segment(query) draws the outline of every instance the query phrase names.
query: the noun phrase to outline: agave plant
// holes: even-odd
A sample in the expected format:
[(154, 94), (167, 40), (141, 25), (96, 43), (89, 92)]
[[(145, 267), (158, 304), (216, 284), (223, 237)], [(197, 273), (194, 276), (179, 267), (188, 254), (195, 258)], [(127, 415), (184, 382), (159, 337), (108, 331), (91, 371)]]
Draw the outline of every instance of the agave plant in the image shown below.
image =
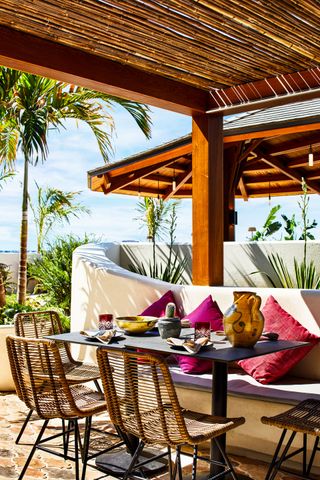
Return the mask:
[(278, 253), (274, 254), (266, 255), (274, 274), (276, 282), (272, 276), (265, 272), (260, 272), (266, 276), (274, 288), (280, 287), (285, 288), (315, 289), (320, 289), (320, 276), (316, 271), (315, 265), (312, 260), (308, 263), (303, 260), (300, 262), (294, 257), (294, 276), (290, 273), (288, 268), (283, 259)]

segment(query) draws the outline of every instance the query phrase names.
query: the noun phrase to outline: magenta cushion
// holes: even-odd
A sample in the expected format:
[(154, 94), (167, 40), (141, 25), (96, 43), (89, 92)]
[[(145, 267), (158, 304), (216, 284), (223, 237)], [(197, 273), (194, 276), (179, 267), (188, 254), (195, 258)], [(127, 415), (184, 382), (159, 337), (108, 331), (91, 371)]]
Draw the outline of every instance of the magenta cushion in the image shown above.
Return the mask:
[[(216, 301), (213, 301), (210, 294), (199, 306), (188, 315), (185, 316), (184, 319), (189, 319), (192, 327), (194, 326), (196, 321), (206, 321), (211, 323), (211, 330), (219, 330), (223, 329), (223, 315)], [(212, 371), (212, 362), (207, 360), (202, 360), (192, 357), (177, 355), (177, 360), (181, 369), (185, 373), (206, 373)]]
[(143, 312), (140, 313), (140, 315), (152, 316), (157, 317), (161, 317), (165, 316), (165, 312), (167, 304), (172, 302), (172, 303), (176, 304), (173, 294), (174, 293), (170, 290), (169, 290), (159, 299), (146, 308)]
[(277, 380), (283, 376), (309, 352), (318, 341), (319, 337), (311, 333), (304, 327), (293, 317), (280, 306), (273, 296), (270, 296), (262, 310), (265, 322), (264, 329), (266, 331), (275, 332), (279, 334), (279, 339), (285, 340), (308, 341), (310, 345), (300, 348), (278, 352), (250, 359), (239, 361), (238, 364), (250, 375), (262, 384), (268, 384)]

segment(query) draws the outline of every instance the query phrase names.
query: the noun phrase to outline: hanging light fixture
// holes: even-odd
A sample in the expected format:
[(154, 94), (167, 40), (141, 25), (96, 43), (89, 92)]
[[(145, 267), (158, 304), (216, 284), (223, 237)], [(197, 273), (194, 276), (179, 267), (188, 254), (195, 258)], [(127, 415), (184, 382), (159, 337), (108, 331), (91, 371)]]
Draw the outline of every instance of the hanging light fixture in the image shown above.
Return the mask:
[(175, 191), (176, 189), (176, 182), (175, 173), (175, 169), (173, 169), (173, 175), (172, 186), (172, 190)]
[(271, 175), (269, 172), (269, 186), (268, 199), (269, 208), (271, 205), (271, 199), (270, 186), (271, 184), (270, 179), (270, 175)]
[(311, 168), (314, 164), (314, 157), (312, 147), (312, 146), (311, 144), (309, 148), (308, 160), (308, 164)]
[(158, 202), (160, 200), (159, 187), (159, 171), (157, 174), (157, 185), (158, 183), (157, 188), (158, 186), (157, 198)]

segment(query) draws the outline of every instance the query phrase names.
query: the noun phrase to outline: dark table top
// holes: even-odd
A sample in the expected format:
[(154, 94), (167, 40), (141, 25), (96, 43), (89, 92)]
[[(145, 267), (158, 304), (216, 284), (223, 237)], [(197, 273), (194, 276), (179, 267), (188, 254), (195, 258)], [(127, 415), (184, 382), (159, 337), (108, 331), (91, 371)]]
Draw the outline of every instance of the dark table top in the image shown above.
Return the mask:
[[(226, 340), (220, 340), (213, 335), (211, 337), (214, 342), (213, 346), (203, 347), (200, 352), (194, 355), (189, 353), (183, 348), (171, 347), (165, 340), (161, 338), (156, 329), (155, 331), (147, 332), (141, 335), (128, 335), (121, 332), (107, 345), (102, 343), (98, 340), (83, 336), (78, 331), (45, 337), (53, 340), (90, 346), (107, 348), (111, 349), (136, 348), (148, 350), (156, 352), (169, 354), (176, 353), (180, 355), (193, 356), (200, 358), (227, 363), (240, 360), (268, 354), (284, 350), (302, 347), (309, 344), (305, 342), (291, 340), (279, 340), (275, 341), (263, 340), (257, 342), (254, 347), (246, 348), (232, 347), (230, 343)], [(183, 329), (182, 336), (192, 335), (194, 329)]]

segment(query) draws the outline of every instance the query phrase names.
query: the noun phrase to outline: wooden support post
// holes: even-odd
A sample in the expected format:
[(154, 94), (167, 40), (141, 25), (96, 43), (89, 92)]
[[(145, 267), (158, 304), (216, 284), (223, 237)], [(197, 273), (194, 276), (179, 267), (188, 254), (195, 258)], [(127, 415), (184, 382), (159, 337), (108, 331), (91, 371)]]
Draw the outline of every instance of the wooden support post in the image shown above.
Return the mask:
[(235, 241), (235, 225), (233, 222), (231, 217), (233, 212), (235, 212), (235, 199), (234, 182), (234, 178), (236, 174), (237, 162), (237, 158), (239, 154), (239, 146), (228, 148), (224, 148), (224, 241)]
[(193, 234), (192, 245), (193, 267), (193, 284), (202, 285), (223, 285), (223, 269), (224, 201), (223, 186), (224, 182), (223, 173), (223, 117), (212, 117), (204, 115), (193, 116), (192, 145), (193, 211)]

